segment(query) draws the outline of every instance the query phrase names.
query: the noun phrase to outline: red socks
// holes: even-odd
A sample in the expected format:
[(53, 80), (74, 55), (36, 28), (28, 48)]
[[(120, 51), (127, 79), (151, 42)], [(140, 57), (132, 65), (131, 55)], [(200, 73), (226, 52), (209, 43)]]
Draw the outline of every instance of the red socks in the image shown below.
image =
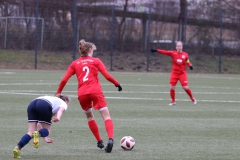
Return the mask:
[[(102, 138), (101, 138), (98, 126), (95, 120), (92, 120), (88, 122), (89, 127), (96, 139), (98, 141), (102, 140)], [(113, 121), (110, 119), (109, 119), (105, 121), (105, 128), (108, 135), (108, 138), (110, 138), (114, 139), (114, 128)]]
[(101, 138), (98, 126), (95, 120), (90, 120), (92, 121), (88, 121), (88, 124), (90, 129), (98, 142), (103, 139)]
[(192, 93), (189, 87), (187, 90), (185, 90), (187, 94), (188, 94), (192, 101), (193, 97)]
[[(175, 90), (170, 90), (170, 95), (172, 99), (172, 102), (175, 102)], [(186, 92), (189, 96), (192, 101), (193, 99), (194, 98), (190, 89), (189, 87), (186, 91), (185, 89)]]
[(108, 138), (110, 138), (114, 139), (114, 125), (112, 120), (111, 119), (107, 119), (105, 122), (105, 128), (108, 135)]
[(170, 89), (172, 90), (170, 90), (170, 95), (172, 99), (172, 102), (175, 102), (175, 90)]

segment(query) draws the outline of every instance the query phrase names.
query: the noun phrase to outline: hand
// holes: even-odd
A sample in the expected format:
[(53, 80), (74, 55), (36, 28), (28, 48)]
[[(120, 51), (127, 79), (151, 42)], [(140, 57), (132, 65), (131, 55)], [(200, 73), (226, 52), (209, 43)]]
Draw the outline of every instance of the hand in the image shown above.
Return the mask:
[(56, 117), (52, 117), (51, 123), (52, 122), (59, 122), (61, 120)]
[(193, 68), (194, 67), (190, 66), (190, 69), (193, 70)]
[(122, 88), (120, 84), (117, 86), (115, 86), (119, 88), (118, 89), (119, 92), (122, 91)]
[(55, 96), (58, 97), (62, 94), (60, 93), (56, 93)]
[(158, 51), (155, 49), (151, 49), (152, 54), (153, 53)]

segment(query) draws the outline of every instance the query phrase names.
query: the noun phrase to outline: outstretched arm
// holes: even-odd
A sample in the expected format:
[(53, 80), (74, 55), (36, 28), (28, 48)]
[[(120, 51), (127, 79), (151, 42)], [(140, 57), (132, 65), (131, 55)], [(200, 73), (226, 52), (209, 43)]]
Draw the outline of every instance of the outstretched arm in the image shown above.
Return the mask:
[(152, 53), (157, 52), (161, 54), (170, 55), (172, 54), (172, 51), (163, 50), (157, 49), (151, 49), (151, 51)]

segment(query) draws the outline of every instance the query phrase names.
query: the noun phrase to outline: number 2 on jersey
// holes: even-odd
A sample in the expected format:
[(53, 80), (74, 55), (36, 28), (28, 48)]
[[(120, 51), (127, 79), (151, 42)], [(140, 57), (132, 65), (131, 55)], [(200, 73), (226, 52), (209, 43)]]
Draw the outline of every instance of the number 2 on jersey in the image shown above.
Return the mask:
[(84, 77), (83, 78), (83, 82), (87, 81), (88, 79), (88, 75), (90, 70), (88, 66), (84, 66), (83, 69), (83, 71), (86, 71), (86, 73)]

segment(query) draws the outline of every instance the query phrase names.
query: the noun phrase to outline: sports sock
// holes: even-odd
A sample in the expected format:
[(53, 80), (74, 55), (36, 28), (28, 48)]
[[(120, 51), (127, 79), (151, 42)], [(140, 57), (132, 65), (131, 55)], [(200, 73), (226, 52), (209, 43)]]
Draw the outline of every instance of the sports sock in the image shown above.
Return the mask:
[(114, 125), (112, 120), (110, 119), (109, 119), (105, 121), (105, 128), (107, 132), (109, 139), (113, 139), (114, 137)]
[(47, 137), (49, 135), (49, 131), (45, 128), (43, 128), (39, 130), (39, 133), (41, 137)]
[(189, 96), (192, 101), (193, 97), (193, 96), (191, 91), (189, 87), (186, 91), (185, 89), (186, 92)]
[(174, 101), (175, 103), (175, 90), (170, 89), (172, 90), (170, 90), (170, 95), (173, 103)]
[(92, 121), (88, 121), (88, 125), (90, 129), (95, 137), (98, 143), (101, 139), (102, 141), (100, 134), (98, 126), (95, 120), (90, 120)]
[(31, 139), (31, 136), (27, 134), (26, 134), (23, 136), (22, 137), (19, 142), (17, 146), (18, 146), (18, 147), (20, 151), (22, 147), (23, 148)]

